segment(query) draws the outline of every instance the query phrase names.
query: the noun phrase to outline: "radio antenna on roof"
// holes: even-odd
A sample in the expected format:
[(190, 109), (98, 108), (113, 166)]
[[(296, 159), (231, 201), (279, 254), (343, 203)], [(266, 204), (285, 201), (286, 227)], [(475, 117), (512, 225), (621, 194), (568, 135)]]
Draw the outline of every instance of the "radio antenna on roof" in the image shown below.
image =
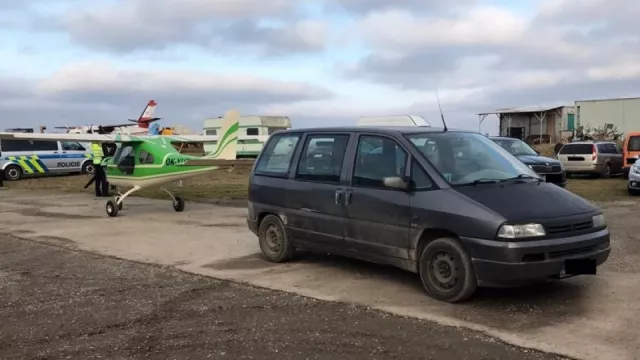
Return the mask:
[(437, 100), (438, 105), (441, 118), (444, 128), (442, 129), (446, 132), (448, 130), (445, 119), (443, 113), (440, 103), (437, 89), (435, 89), (436, 100)]

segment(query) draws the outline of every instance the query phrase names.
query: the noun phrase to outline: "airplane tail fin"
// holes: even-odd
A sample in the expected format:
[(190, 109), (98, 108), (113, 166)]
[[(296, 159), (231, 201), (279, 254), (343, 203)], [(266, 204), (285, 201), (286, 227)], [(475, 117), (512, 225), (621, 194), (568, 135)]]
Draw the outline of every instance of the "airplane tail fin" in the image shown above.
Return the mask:
[(131, 121), (136, 123), (141, 128), (148, 128), (150, 123), (158, 120), (161, 118), (154, 118), (153, 115), (155, 111), (157, 104), (154, 100), (150, 100), (143, 111), (138, 119), (128, 119)]
[(212, 153), (206, 154), (204, 158), (211, 159), (232, 160), (236, 159), (237, 151), (237, 146), (239, 127), (239, 114), (237, 110), (233, 109), (225, 113), (221, 127), (219, 139), (216, 148)]

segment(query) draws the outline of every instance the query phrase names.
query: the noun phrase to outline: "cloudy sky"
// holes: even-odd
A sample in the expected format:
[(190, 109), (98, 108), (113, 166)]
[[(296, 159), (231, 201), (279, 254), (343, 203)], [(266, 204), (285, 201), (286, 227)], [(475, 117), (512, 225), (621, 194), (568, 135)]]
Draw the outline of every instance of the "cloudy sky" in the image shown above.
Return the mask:
[[(138, 116), (148, 99), (158, 101), (157, 116), (164, 117), (163, 125), (181, 123), (200, 131), (203, 118), (220, 115), (233, 106), (243, 114), (288, 115), (295, 127), (353, 124), (358, 115), (420, 114), (435, 124), (439, 121), (434, 91), (436, 87), (450, 127), (478, 129), (477, 113), (503, 107), (572, 103), (579, 99), (640, 96), (640, 2), (616, 0), (451, 0), (443, 1), (421, 0), (83, 0), (0, 0), (0, 126), (74, 125), (92, 123), (120, 123), (124, 119)], [(481, 131), (495, 133), (497, 121), (493, 118), (486, 121)]]

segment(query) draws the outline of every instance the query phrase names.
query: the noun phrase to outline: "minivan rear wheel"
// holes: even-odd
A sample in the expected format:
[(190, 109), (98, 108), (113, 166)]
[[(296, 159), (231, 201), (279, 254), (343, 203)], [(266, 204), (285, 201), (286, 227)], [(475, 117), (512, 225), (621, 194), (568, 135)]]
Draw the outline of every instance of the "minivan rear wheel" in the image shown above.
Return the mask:
[(295, 249), (291, 240), (286, 233), (284, 225), (280, 219), (274, 215), (267, 215), (261, 222), (259, 228), (259, 242), (262, 254), (268, 261), (278, 263), (288, 261), (292, 259), (295, 253)]
[(611, 169), (610, 164), (605, 164), (605, 166), (603, 168), (601, 175), (602, 178), (609, 178), (611, 174)]
[(449, 237), (443, 237), (435, 240), (429, 243), (422, 251), (419, 262), (419, 274), (426, 292), (432, 297), (438, 300), (452, 303), (464, 301), (473, 295), (477, 287), (477, 281), (471, 258), (463, 247), (459, 240)]

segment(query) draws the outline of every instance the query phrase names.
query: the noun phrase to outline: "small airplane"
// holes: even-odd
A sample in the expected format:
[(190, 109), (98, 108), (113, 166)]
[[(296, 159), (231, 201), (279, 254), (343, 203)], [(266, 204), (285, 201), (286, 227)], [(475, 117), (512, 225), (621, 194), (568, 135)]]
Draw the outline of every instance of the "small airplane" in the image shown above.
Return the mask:
[[(59, 134), (53, 133), (45, 134), (0, 132), (0, 139), (18, 139), (114, 143), (120, 144), (112, 158), (105, 158), (107, 166), (106, 172), (109, 183), (117, 188), (126, 187), (130, 189), (122, 194), (118, 189), (115, 199), (106, 201), (106, 212), (111, 217), (116, 217), (123, 208), (123, 201), (131, 194), (144, 188), (154, 187), (184, 179), (211, 171), (242, 165), (251, 166), (255, 160), (236, 160), (236, 154), (239, 126), (239, 115), (237, 111), (231, 110), (225, 114), (221, 130), (223, 135), (219, 138), (215, 136), (194, 135), (186, 136), (153, 135), (141, 136), (121, 134)], [(180, 143), (197, 143), (219, 140), (215, 151), (204, 156), (194, 156), (181, 154), (173, 144)], [(181, 212), (185, 209), (185, 200), (183, 196), (173, 194), (165, 188), (160, 188), (172, 198), (174, 211)]]
[(157, 104), (154, 100), (150, 100), (142, 112), (138, 119), (128, 119), (131, 123), (108, 125), (73, 126), (59, 126), (54, 129), (64, 129), (70, 134), (82, 134), (93, 133), (104, 134), (119, 133), (135, 135), (143, 135), (148, 134), (150, 123), (163, 119), (158, 117), (153, 117)]

